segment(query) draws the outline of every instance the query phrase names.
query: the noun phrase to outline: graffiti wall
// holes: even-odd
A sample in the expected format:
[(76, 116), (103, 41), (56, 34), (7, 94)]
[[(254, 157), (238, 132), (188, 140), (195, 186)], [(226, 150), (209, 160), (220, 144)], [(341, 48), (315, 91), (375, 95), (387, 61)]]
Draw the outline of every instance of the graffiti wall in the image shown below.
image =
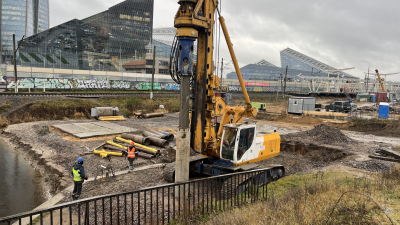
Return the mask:
[[(18, 80), (18, 88), (29, 88), (33, 89), (36, 88), (41, 89), (45, 86), (46, 89), (77, 89), (81, 90), (110, 89), (135, 90), (151, 90), (151, 82), (131, 81), (120, 81), (97, 79), (62, 79), (40, 78), (22, 78)], [(272, 92), (281, 91), (281, 86), (263, 86), (247, 86), (246, 88), (248, 92)], [(173, 83), (162, 83), (156, 82), (154, 85), (154, 90), (161, 90), (176, 91), (180, 90), (180, 85)], [(222, 85), (217, 91), (230, 92), (241, 92), (242, 90), (240, 85)], [(285, 91), (310, 92), (310, 89), (306, 87), (295, 87), (287, 86)], [(15, 83), (13, 78), (9, 77), (7, 79), (7, 87), (11, 89), (15, 87)], [(318, 92), (326, 91), (323, 89), (318, 89)]]
[[(151, 82), (127, 81), (117, 81), (98, 79), (57, 79), (35, 78), (24, 78), (22, 79), (18, 79), (18, 88), (42, 88), (45, 86), (46, 89), (86, 89), (90, 90), (99, 89), (113, 89), (136, 90), (151, 90)], [(180, 90), (180, 85), (173, 83), (154, 83), (154, 90)], [(7, 78), (7, 88), (11, 89), (15, 87), (15, 83), (13, 78)]]

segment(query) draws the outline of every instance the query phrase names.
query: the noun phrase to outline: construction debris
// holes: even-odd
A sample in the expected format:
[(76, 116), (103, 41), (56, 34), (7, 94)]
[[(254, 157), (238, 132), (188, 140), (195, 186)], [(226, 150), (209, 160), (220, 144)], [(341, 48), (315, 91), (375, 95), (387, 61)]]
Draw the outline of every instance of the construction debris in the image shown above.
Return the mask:
[(400, 153), (394, 151), (389, 149), (379, 149), (373, 154), (368, 156), (371, 158), (387, 161), (395, 162), (399, 162), (400, 164)]

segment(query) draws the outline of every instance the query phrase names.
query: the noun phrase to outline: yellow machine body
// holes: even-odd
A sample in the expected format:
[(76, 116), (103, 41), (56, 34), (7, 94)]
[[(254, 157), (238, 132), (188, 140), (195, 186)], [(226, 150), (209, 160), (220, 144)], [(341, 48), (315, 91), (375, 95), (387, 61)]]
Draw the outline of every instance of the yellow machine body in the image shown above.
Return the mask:
[(375, 70), (379, 80), (380, 84), (380, 91), (383, 90), (381, 91), (386, 92), (384, 85), (378, 70), (377, 69)]
[(260, 133), (257, 133), (256, 126), (255, 124), (229, 124), (224, 126), (224, 130), (223, 134), (222, 143), (220, 149), (220, 158), (228, 161), (232, 162), (234, 166), (240, 166), (245, 164), (258, 162), (267, 159), (277, 156), (280, 152), (280, 141), (281, 139), (279, 134), (275, 132), (271, 133), (264, 132)]
[[(244, 130), (250, 127), (255, 130), (255, 125), (243, 125), (243, 117), (255, 117), (257, 114), (257, 109), (253, 108), (245, 85), (227, 28), (223, 17), (219, 15), (219, 20), (232, 60), (243, 93), (243, 97), (246, 103), (244, 107), (239, 106), (234, 107), (226, 104), (222, 97), (216, 96), (215, 92), (221, 85), (219, 77), (214, 75), (213, 52), (214, 27), (215, 23), (214, 18), (215, 14), (218, 9), (218, 0), (178, 0), (179, 9), (175, 16), (175, 26), (177, 29), (177, 33), (176, 37), (182, 37), (186, 36), (198, 39), (197, 54), (195, 85), (192, 87), (194, 95), (193, 110), (190, 115), (191, 139), (191, 147), (197, 152), (212, 158), (221, 158), (225, 159), (222, 142), (225, 133), (229, 126), (233, 126), (240, 130)], [(240, 147), (241, 141), (235, 141), (237, 147), (232, 148), (233, 153), (231, 161), (238, 166), (246, 163), (259, 161), (273, 157), (279, 154), (280, 140), (279, 134), (275, 133), (273, 134), (267, 134), (254, 137), (254, 144), (248, 148), (249, 152), (243, 153), (244, 155), (238, 158), (237, 151), (243, 151), (243, 147)], [(222, 116), (219, 129), (216, 131), (214, 124), (215, 118)]]
[(109, 156), (118, 156), (122, 157), (123, 155), (123, 153), (113, 152), (109, 151), (105, 151), (103, 148), (101, 151), (97, 150), (95, 150), (94, 149), (93, 154), (97, 154), (101, 156), (103, 158), (107, 158)]

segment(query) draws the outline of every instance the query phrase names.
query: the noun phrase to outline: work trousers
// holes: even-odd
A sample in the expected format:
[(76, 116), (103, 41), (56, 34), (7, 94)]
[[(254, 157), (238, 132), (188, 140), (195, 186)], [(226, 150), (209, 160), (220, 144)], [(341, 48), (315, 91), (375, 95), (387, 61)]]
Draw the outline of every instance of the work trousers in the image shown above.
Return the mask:
[(133, 163), (135, 159), (136, 158), (128, 158), (130, 168), (131, 167), (133, 167)]
[(74, 185), (73, 194), (76, 195), (81, 195), (82, 190), (82, 186), (83, 182), (76, 182), (75, 180)]

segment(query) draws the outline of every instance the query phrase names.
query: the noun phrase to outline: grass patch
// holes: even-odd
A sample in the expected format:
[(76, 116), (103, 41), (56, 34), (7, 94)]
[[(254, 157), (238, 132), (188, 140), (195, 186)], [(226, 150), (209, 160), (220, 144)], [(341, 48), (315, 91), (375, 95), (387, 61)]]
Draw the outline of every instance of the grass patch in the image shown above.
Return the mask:
[(5, 102), (4, 104), (0, 106), (0, 114), (7, 112), (10, 108), (10, 104), (9, 106), (8, 102)]
[[(268, 185), (268, 200), (237, 208), (210, 216), (204, 223), (204, 217), (198, 219), (201, 224), (390, 224), (389, 220), (383, 212), (380, 207), (368, 198), (355, 192), (361, 193), (371, 197), (380, 204), (383, 208), (390, 207), (387, 211), (392, 219), (399, 220), (400, 200), (400, 169), (396, 168), (377, 175), (374, 180), (363, 178), (355, 177), (345, 173), (334, 172), (311, 174), (299, 174), (286, 177), (279, 180)], [(337, 200), (344, 194), (339, 203)]]
[(75, 119), (87, 119), (91, 118), (91, 108), (96, 107), (101, 105), (90, 101), (77, 99), (78, 100), (68, 100), (38, 101), (32, 104), (28, 104), (23, 108), (12, 113), (8, 117), (8, 123), (12, 124), (35, 121), (50, 120)]

